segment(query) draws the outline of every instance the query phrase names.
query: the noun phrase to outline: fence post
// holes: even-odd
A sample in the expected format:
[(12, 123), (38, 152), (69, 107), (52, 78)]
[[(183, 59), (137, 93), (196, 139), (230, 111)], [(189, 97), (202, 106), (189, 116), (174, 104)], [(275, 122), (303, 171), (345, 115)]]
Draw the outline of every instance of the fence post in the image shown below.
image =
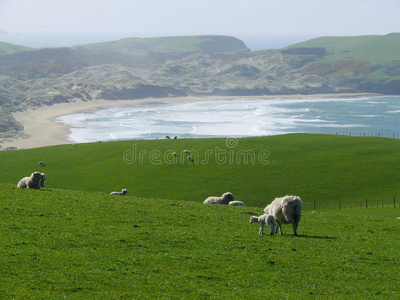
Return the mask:
[(366, 199), (366, 210), (368, 207), (368, 199)]
[(339, 200), (339, 210), (341, 210), (341, 200)]
[(394, 197), (393, 200), (394, 208), (396, 208), (396, 204), (395, 199)]
[(316, 204), (315, 200), (313, 201), (314, 209), (315, 211)]

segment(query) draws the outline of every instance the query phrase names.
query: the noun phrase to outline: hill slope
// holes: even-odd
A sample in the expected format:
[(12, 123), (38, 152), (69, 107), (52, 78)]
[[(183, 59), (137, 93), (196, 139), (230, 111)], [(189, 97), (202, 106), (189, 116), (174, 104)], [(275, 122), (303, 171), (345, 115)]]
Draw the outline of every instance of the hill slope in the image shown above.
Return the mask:
[[(369, 36), (347, 37), (323, 37), (314, 39), (293, 45), (284, 49), (283, 53), (294, 54), (293, 63), (298, 66), (301, 70), (307, 74), (314, 74), (335, 82), (339, 85), (348, 87), (357, 90), (362, 90), (368, 92), (372, 92), (392, 94), (400, 94), (400, 33), (392, 33), (384, 36), (373, 35)], [(303, 55), (308, 48), (308, 59)], [(317, 55), (312, 51), (317, 51)]]
[(242, 41), (233, 37), (227, 36), (194, 36), (174, 37), (139, 38), (130, 38), (109, 42), (99, 43), (77, 46), (72, 48), (81, 48), (96, 52), (110, 52), (127, 54), (135, 56), (145, 56), (154, 53), (180, 53), (195, 52), (218, 53), (233, 53), (246, 51), (250, 51)]
[(11, 44), (5, 42), (1, 42), (0, 40), (0, 56), (2, 55), (13, 54), (18, 52), (29, 51), (36, 50), (33, 48), (22, 46)]
[(361, 36), (335, 37), (322, 37), (295, 44), (283, 49), (320, 47), (326, 49), (327, 52), (326, 61), (332, 62), (337, 61), (351, 60), (364, 61), (371, 63), (372, 65), (385, 64), (400, 59), (399, 55), (400, 41), (400, 33), (393, 33), (383, 36), (379, 35)]
[[(39, 169), (47, 174), (47, 186), (54, 188), (102, 192), (107, 194), (112, 191), (126, 188), (129, 194), (134, 196), (192, 201), (200, 203), (210, 195), (220, 196), (225, 192), (232, 192), (236, 199), (244, 202), (248, 205), (262, 207), (275, 197), (290, 194), (301, 195), (306, 209), (312, 208), (314, 201), (331, 203), (341, 201), (346, 202), (400, 198), (400, 162), (398, 155), (400, 140), (381, 138), (368, 138), (307, 134), (291, 134), (279, 136), (236, 139), (199, 139), (149, 140), (80, 144), (76, 147), (68, 145), (25, 150), (0, 152), (0, 158), (4, 175), (0, 178), (0, 182), (17, 184), (20, 179)], [(188, 163), (184, 150), (189, 150), (195, 163)], [(46, 167), (38, 167), (38, 161), (46, 162)], [(172, 156), (173, 151), (179, 154), (177, 159)]]

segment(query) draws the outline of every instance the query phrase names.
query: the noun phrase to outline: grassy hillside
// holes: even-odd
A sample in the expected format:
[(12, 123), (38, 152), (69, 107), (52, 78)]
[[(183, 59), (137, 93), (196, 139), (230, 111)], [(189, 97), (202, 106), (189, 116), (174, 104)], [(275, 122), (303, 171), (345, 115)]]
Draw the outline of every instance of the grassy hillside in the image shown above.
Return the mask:
[[(262, 207), (275, 197), (290, 194), (300, 195), (307, 208), (311, 208), (313, 202), (354, 201), (365, 201), (365, 199), (391, 199), (400, 197), (400, 163), (399, 154), (400, 140), (307, 134), (290, 134), (288, 135), (234, 139), (188, 139), (132, 141), (80, 144), (76, 147), (66, 145), (8, 152), (0, 152), (3, 173), (0, 182), (16, 184), (22, 177), (27, 176), (36, 170), (47, 173), (47, 187), (71, 190), (92, 191), (106, 194), (115, 190), (128, 189), (129, 195), (167, 199), (192, 201), (200, 203), (209, 195), (219, 195), (228, 191), (232, 192), (236, 198), (250, 206)], [(195, 162), (189, 164), (183, 150), (189, 150)], [(45, 161), (46, 167), (39, 167), (38, 161)], [(172, 152), (178, 153), (178, 158), (172, 157)]]
[(330, 62), (350, 60), (365, 61), (373, 65), (384, 64), (395, 60), (399, 60), (400, 38), (400, 33), (392, 33), (384, 36), (378, 35), (357, 36), (341, 37), (322, 37), (313, 39), (300, 43), (295, 44), (285, 48), (285, 49), (306, 47), (304, 48), (319, 47), (325, 48), (328, 53), (326, 57), (326, 61)]
[(215, 53), (232, 53), (246, 51), (250, 51), (242, 41), (232, 37), (226, 36), (172, 36), (170, 37), (140, 38), (128, 38), (116, 41), (99, 43), (77, 46), (73, 48), (84, 48), (96, 52), (113, 52), (127, 54), (137, 56), (144, 56), (153, 53), (178, 53), (197, 52), (201, 51)]
[[(291, 65), (301, 69), (305, 73), (311, 75), (317, 75), (335, 82), (340, 86), (346, 86), (350, 89), (357, 91), (361, 91), (389, 94), (400, 94), (400, 63), (399, 59), (400, 55), (400, 33), (392, 33), (384, 36), (373, 35), (369, 36), (347, 37), (323, 37), (314, 39), (288, 47), (283, 50), (284, 53), (295, 54), (297, 53), (301, 55), (290, 55)], [(308, 55), (304, 55), (305, 50), (309, 52)]]
[(11, 44), (5, 42), (1, 42), (0, 40), (0, 55), (13, 54), (19, 52), (26, 51), (35, 50), (34, 48), (30, 48), (28, 47)]
[(258, 208), (203, 205), (197, 202), (138, 198), (131, 196), (115, 197), (96, 192), (83, 192), (48, 188), (41, 190), (16, 189), (14, 184), (0, 184), (0, 238), (1, 248), (0, 263), (2, 267), (0, 293), (1, 299), (57, 299), (61, 298), (92, 299), (246, 299), (250, 297), (275, 299), (329, 299), (395, 299), (400, 292), (398, 281), (398, 250), (400, 246), (398, 235), (400, 228), (399, 209), (327, 211), (303, 211), (297, 238), (292, 236), (290, 226), (283, 225), (284, 236), (258, 236), (258, 224), (249, 224), (249, 210), (258, 212)]

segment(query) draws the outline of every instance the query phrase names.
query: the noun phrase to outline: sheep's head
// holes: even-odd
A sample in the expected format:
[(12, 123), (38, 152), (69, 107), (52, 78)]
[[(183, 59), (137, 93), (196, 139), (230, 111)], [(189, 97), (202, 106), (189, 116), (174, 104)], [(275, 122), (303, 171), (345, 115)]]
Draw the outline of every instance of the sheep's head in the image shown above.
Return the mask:
[(258, 217), (256, 216), (251, 216), (250, 219), (249, 223), (258, 223)]
[(232, 194), (233, 193), (227, 192), (223, 194), (222, 197), (224, 200), (229, 202), (230, 201), (234, 200), (234, 198)]
[(122, 189), (123, 196), (124, 195), (128, 194), (127, 193), (127, 190), (126, 189)]
[(31, 176), (32, 179), (36, 178), (37, 179), (42, 179), (42, 176), (40, 172), (35, 171), (35, 172), (32, 173)]

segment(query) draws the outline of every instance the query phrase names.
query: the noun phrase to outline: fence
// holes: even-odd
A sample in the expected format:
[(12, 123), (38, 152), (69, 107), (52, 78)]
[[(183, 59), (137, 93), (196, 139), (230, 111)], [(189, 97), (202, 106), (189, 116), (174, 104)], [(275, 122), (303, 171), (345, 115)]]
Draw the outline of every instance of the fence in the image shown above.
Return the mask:
[(381, 200), (367, 199), (363, 200), (343, 201), (340, 200), (336, 201), (319, 201), (315, 200), (311, 202), (303, 202), (303, 208), (307, 210), (326, 209), (357, 209), (380, 208), (393, 208), (400, 207), (400, 200), (393, 199)]
[(400, 139), (400, 138), (399, 134), (394, 133), (390, 134), (386, 133), (387, 134), (379, 133), (368, 133), (362, 132), (364, 133), (351, 132), (347, 132), (339, 133), (341, 132), (336, 132), (336, 135), (352, 136), (357, 137), (379, 137), (395, 139)]

